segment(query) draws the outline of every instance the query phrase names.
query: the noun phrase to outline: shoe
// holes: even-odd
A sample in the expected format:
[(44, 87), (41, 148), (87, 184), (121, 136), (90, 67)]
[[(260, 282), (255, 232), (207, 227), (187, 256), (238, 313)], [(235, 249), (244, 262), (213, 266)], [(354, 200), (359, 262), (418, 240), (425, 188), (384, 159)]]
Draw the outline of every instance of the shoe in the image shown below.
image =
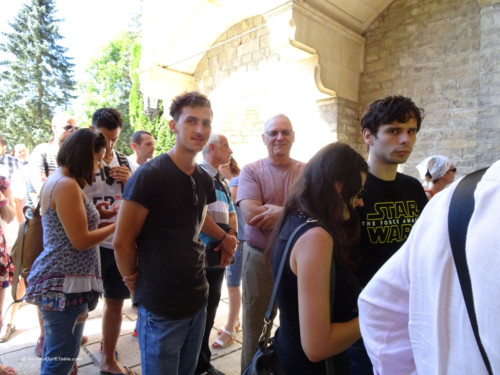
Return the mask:
[(6, 327), (4, 335), (0, 338), (0, 342), (2, 343), (8, 341), (9, 338), (12, 333), (16, 331), (16, 328), (14, 324), (12, 324), (8, 323)]
[(224, 375), (226, 374), (218, 370), (211, 364), (210, 363), (209, 367), (205, 373), (207, 375)]
[(89, 339), (88, 336), (83, 335), (82, 338), (81, 345), (86, 345), (84, 344), (88, 343)]
[(36, 356), (41, 357), (42, 357), (44, 340), (44, 336), (40, 336), (37, 341), (35, 347), (34, 351)]
[[(101, 354), (103, 351), (103, 340), (101, 340), (100, 343), (100, 350), (99, 350)], [(115, 350), (115, 359), (118, 360), (118, 352), (119, 351)]]
[(132, 333), (132, 336), (137, 337), (137, 332), (135, 328)]
[[(239, 319), (238, 320), (234, 328), (234, 331), (237, 332), (241, 330), (240, 327), (241, 329), (241, 323)], [(222, 327), (218, 329), (218, 335), (221, 335), (223, 331), (223, 327)]]
[(221, 331), (229, 336), (229, 340), (225, 342), (220, 339), (220, 337), (212, 343), (212, 348), (215, 349), (221, 349), (226, 347), (234, 343), (236, 336), (236, 332), (234, 331), (227, 331), (224, 327), (220, 329), (222, 330)]

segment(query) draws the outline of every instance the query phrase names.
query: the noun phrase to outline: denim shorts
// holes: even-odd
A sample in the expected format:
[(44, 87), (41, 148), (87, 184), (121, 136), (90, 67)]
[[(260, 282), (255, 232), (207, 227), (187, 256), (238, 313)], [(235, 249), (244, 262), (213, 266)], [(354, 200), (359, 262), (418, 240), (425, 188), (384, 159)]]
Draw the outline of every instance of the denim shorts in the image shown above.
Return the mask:
[(226, 282), (228, 287), (239, 287), (241, 284), (242, 267), (242, 263), (243, 245), (245, 241), (241, 240), (243, 241), (239, 241), (236, 252), (234, 256), (234, 262), (226, 267)]
[[(41, 366), (41, 375), (54, 374), (67, 374), (71, 371), (80, 351), (82, 336), (89, 304), (85, 303), (79, 306), (68, 308), (63, 311), (51, 311), (41, 310), (43, 320), (44, 336), (44, 341)], [(79, 319), (81, 314), (85, 315)]]
[(138, 308), (138, 321), (139, 327), (138, 332), (139, 344), (141, 355), (141, 367), (143, 375), (155, 375), (159, 374), (180, 375), (192, 375), (195, 370), (200, 350), (205, 327), (207, 302), (205, 303), (199, 311), (192, 317), (175, 320), (168, 319), (154, 314), (147, 310), (140, 304)]

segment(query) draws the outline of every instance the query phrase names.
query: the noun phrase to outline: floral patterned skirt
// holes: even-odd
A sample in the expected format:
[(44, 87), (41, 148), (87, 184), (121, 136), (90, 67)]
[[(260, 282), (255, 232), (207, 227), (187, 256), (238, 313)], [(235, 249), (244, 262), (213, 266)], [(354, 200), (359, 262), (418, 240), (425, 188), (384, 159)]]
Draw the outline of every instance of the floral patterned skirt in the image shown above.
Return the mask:
[(13, 276), (14, 266), (11, 262), (10, 256), (7, 252), (6, 247), (6, 243), (3, 234), (0, 234), (0, 288), (6, 288), (11, 285)]

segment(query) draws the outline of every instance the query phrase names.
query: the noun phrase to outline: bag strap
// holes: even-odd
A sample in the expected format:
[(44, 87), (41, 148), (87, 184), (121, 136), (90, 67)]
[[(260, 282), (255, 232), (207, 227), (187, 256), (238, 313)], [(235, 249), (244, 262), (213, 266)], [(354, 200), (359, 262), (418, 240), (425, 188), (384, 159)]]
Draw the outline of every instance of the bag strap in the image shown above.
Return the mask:
[(319, 221), (316, 219), (307, 219), (307, 221), (297, 226), (288, 239), (285, 248), (283, 252), (278, 270), (274, 284), (273, 290), (266, 313), (265, 313), (263, 330), (261, 335), (259, 339), (259, 346), (267, 347), (266, 333), (272, 323), (271, 317), (276, 301), (277, 294), (283, 271), (290, 248), (292, 243), (295, 238), (296, 234), (303, 228)]
[[(330, 322), (333, 322), (334, 310), (334, 303), (336, 283), (336, 279), (335, 258), (334, 254), (332, 254), (331, 268), (330, 275)], [(326, 359), (325, 358), (326, 374), (329, 375), (335, 375), (335, 365), (334, 356), (333, 356)]]
[(448, 226), (450, 243), (454, 260), (456, 267), (458, 276), (465, 302), (469, 317), (477, 344), (489, 375), (493, 374), (492, 369), (487, 354), (484, 349), (479, 333), (477, 319), (475, 311), (470, 275), (467, 263), (465, 248), (467, 233), (467, 229), (475, 206), (474, 195), (475, 188), (487, 169), (485, 168), (472, 173), (463, 178), (456, 187), (451, 199), (448, 216)]

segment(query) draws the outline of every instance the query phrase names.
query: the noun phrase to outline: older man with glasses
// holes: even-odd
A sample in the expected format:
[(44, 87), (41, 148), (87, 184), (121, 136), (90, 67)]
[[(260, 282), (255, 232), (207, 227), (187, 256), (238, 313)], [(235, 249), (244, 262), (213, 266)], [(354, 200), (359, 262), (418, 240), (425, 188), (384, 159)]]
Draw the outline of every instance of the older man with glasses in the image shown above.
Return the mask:
[(265, 314), (273, 288), (273, 282), (271, 270), (264, 257), (264, 252), (268, 244), (269, 237), (282, 211), (285, 198), (289, 190), (303, 169), (304, 163), (295, 160), (290, 157), (290, 152), (295, 136), (291, 122), (287, 116), (280, 114), (271, 118), (265, 122), (262, 137), (268, 151), (268, 157), (249, 164), (242, 168), (239, 178), (239, 185), (236, 202), (240, 207), (246, 223), (245, 232), (245, 242), (243, 252), (242, 291), (243, 318), (243, 342), (241, 364), (242, 371), (249, 364), (257, 347), (263, 324)]

